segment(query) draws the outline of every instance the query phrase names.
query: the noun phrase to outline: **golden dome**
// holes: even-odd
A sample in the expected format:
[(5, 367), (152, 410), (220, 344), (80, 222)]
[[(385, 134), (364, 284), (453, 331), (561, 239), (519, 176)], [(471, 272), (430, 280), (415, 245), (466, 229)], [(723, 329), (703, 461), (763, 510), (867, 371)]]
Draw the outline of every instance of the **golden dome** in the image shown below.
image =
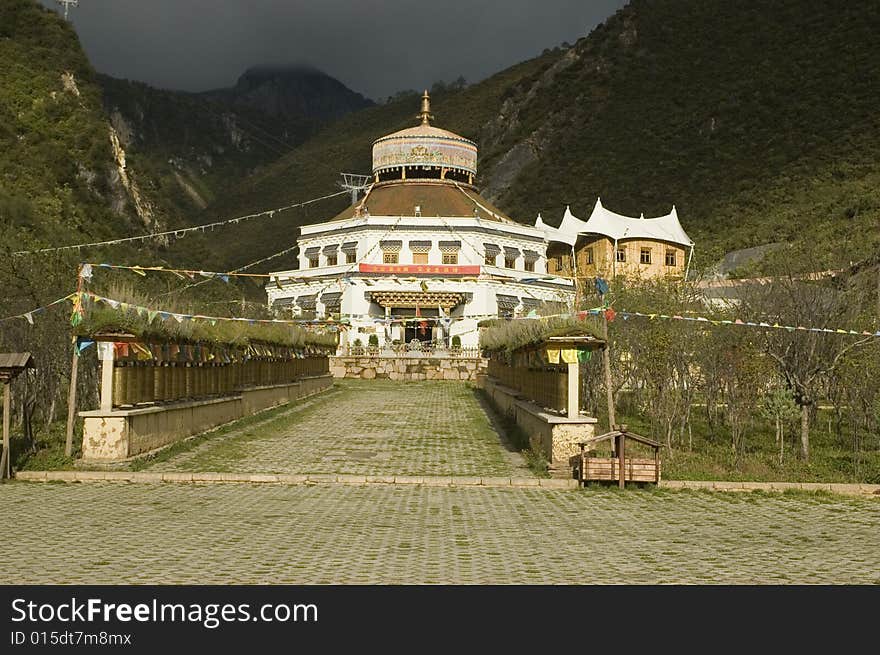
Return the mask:
[(401, 130), (377, 139), (373, 144), (372, 150), (373, 172), (377, 179), (384, 173), (400, 171), (402, 179), (438, 178), (451, 179), (472, 183), (477, 163), (477, 145), (472, 141), (451, 132), (430, 125), (430, 98), (426, 90), (422, 97), (419, 125)]

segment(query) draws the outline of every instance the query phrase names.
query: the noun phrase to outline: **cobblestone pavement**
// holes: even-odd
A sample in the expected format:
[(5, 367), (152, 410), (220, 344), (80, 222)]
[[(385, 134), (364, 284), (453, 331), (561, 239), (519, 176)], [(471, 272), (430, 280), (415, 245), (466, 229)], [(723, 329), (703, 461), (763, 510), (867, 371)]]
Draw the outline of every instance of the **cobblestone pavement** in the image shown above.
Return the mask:
[(463, 384), (444, 382), (411, 382), (342, 380), (332, 389), (291, 408), (278, 411), (264, 419), (212, 435), (192, 450), (146, 466), (150, 471), (205, 471), (290, 474), (307, 473), (337, 473), (371, 475), (424, 475), (531, 476), (519, 455), (506, 450), (471, 388)]
[(9, 546), (0, 562), (0, 578), (6, 583), (711, 583), (875, 583), (880, 581), (880, 501), (836, 496), (655, 491), (509, 489), (323, 485), (303, 486), (218, 484), (36, 483), (14, 482), (0, 487), (0, 515), (5, 516), (4, 541)]

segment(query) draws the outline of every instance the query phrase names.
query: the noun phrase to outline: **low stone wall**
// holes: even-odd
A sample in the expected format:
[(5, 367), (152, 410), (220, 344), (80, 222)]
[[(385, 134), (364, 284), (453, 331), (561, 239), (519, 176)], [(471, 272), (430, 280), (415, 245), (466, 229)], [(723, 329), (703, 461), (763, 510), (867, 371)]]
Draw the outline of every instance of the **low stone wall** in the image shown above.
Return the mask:
[(412, 356), (392, 357), (377, 356), (373, 357), (349, 356), (330, 357), (330, 372), (335, 378), (362, 379), (384, 379), (410, 381), (423, 380), (448, 380), (476, 382), (478, 377), (484, 375), (487, 369), (487, 360), (482, 358), (434, 357), (416, 355)]
[(535, 451), (542, 454), (550, 463), (551, 469), (561, 476), (571, 477), (570, 457), (581, 452), (577, 444), (594, 436), (597, 419), (585, 415), (574, 419), (547, 411), (531, 402), (515, 390), (500, 384), (496, 378), (486, 376), (481, 385), (497, 411), (510, 417), (528, 435), (530, 444)]
[(125, 410), (104, 411), (100, 410), (79, 412), (84, 421), (83, 451), (82, 460), (106, 463), (125, 460), (131, 457), (151, 451), (230, 422), (272, 407), (289, 403), (330, 387), (334, 381), (331, 375), (304, 378), (291, 384), (247, 388), (231, 396)]

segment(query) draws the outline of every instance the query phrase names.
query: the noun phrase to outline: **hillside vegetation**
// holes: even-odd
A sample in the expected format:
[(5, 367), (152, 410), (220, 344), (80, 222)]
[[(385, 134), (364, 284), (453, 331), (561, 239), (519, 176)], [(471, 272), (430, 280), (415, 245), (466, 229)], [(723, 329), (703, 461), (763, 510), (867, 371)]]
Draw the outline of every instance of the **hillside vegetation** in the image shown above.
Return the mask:
[(149, 226), (150, 215), (146, 211), (140, 217), (130, 204), (130, 194), (120, 180), (101, 104), (101, 91), (94, 72), (79, 45), (76, 34), (67, 23), (30, 0), (6, 0), (0, 6), (0, 130), (0, 243), (20, 248), (84, 237), (105, 238), (137, 229), (142, 231)]
[(501, 195), (514, 212), (530, 216), (540, 209), (553, 216), (556, 203), (570, 203), (576, 213), (585, 217), (598, 195), (611, 207), (633, 214), (659, 215), (675, 203), (705, 260), (729, 249), (779, 241), (792, 242), (810, 258), (803, 265), (824, 267), (863, 257), (877, 248), (880, 201), (878, 197), (880, 129), (875, 108), (880, 88), (880, 14), (874, 1), (840, 3), (824, 0), (739, 1), (637, 0), (575, 46), (580, 63), (567, 69), (524, 113), (525, 130), (537, 129), (558, 106), (568, 121), (543, 148), (539, 161), (523, 169), (515, 185)]
[[(551, 223), (559, 220), (566, 204), (585, 219), (599, 195), (608, 208), (634, 215), (659, 215), (675, 204), (686, 228), (698, 244), (698, 263), (709, 266), (727, 250), (784, 241), (793, 249), (783, 257), (805, 268), (832, 267), (863, 259), (879, 247), (880, 128), (876, 110), (880, 77), (880, 15), (874, 2), (837, 3), (827, 0), (740, 1), (635, 0), (569, 49), (551, 51), (459, 92), (451, 92), (433, 99), (436, 124), (477, 140), (481, 148), (479, 178), (485, 193), (519, 220), (531, 223), (539, 210)], [(352, 114), (215, 202), (212, 213), (255, 209), (328, 190), (341, 169), (368, 173), (371, 140), (412, 123), (418, 100), (411, 98)], [(277, 226), (294, 237), (297, 225), (330, 217), (333, 207), (288, 218)], [(251, 234), (258, 251), (270, 240)], [(772, 270), (772, 258), (762, 265)]]
[(343, 115), (372, 105), (371, 101), (345, 87), (341, 82), (319, 71), (299, 68), (258, 68), (247, 70), (233, 87), (201, 93), (156, 89), (146, 84), (99, 75), (105, 109), (131, 162), (140, 170), (147, 171), (169, 223), (190, 222), (209, 204), (218, 201), (229, 185), (247, 177), (263, 166), (287, 154), (324, 126)]

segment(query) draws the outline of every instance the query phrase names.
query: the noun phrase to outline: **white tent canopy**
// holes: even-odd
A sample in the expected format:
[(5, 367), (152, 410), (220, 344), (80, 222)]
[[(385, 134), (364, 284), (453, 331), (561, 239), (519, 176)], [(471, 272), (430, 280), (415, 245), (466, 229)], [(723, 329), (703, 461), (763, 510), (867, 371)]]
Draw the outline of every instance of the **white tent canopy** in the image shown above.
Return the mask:
[(688, 248), (693, 248), (694, 243), (688, 236), (681, 226), (674, 206), (669, 214), (653, 218), (632, 218), (612, 212), (603, 207), (601, 199), (597, 200), (589, 220), (584, 221), (575, 217), (567, 206), (559, 229), (545, 225), (539, 215), (536, 226), (543, 229), (547, 239), (573, 245), (579, 234), (598, 234), (607, 237), (616, 242), (625, 239), (648, 239), (668, 242)]
[(546, 240), (549, 242), (560, 242), (565, 243), (570, 246), (574, 246), (577, 239), (577, 233), (568, 233), (564, 232), (560, 229), (555, 228), (544, 223), (539, 212), (536, 220), (535, 227), (543, 232)]

